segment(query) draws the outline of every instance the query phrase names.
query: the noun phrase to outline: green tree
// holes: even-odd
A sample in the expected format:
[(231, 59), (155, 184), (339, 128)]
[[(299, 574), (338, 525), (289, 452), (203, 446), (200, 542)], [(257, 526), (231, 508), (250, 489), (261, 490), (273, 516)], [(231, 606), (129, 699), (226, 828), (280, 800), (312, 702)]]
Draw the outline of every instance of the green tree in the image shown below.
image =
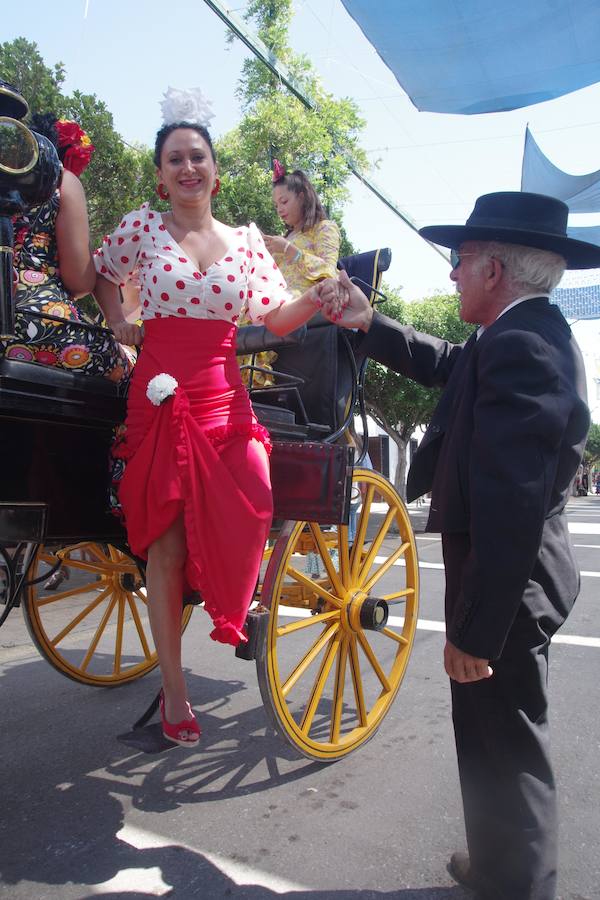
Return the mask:
[(154, 168), (151, 151), (144, 147), (127, 147), (114, 127), (113, 117), (104, 103), (95, 96), (75, 91), (69, 97), (60, 91), (65, 78), (64, 66), (60, 62), (51, 67), (46, 65), (35, 44), (22, 37), (0, 45), (0, 77), (17, 86), (29, 104), (31, 113), (50, 113), (77, 121), (89, 135), (96, 149), (89, 166), (82, 175), (81, 180), (86, 192), (89, 214), (92, 245), (96, 246), (104, 233), (113, 229), (123, 213), (152, 198), (155, 185)]
[[(245, 61), (238, 88), (244, 114), (239, 126), (218, 140), (217, 148), (222, 176), (222, 186), (215, 213), (233, 225), (253, 219), (265, 232), (278, 233), (283, 230), (271, 204), (271, 171), (273, 157), (278, 158), (287, 169), (302, 168), (309, 175), (328, 213), (341, 224), (341, 212), (348, 195), (347, 184), (350, 174), (347, 163), (348, 158), (361, 170), (367, 170), (367, 159), (358, 142), (364, 125), (355, 103), (347, 98), (338, 100), (324, 90), (308, 59), (293, 52), (288, 44), (288, 32), (293, 13), (291, 0), (250, 0), (245, 16), (268, 49), (288, 70), (316, 108), (309, 109), (287, 90), (262, 62), (252, 58)], [(351, 252), (351, 245), (347, 241), (342, 247), (342, 253)]]
[(104, 234), (114, 229), (123, 214), (153, 197), (155, 185), (154, 167), (150, 150), (145, 147), (127, 147), (114, 128), (112, 115), (104, 103), (95, 96), (74, 91), (73, 95), (64, 99), (64, 115), (77, 121), (89, 135), (96, 149), (91, 161), (81, 178), (87, 197), (92, 246), (97, 246)]
[[(368, 368), (365, 389), (367, 411), (376, 422), (396, 444), (398, 451), (398, 464), (395, 476), (395, 488), (405, 498), (406, 464), (406, 449), (412, 435), (416, 428), (427, 425), (440, 396), (440, 388), (426, 388), (378, 363), (371, 361)], [(405, 302), (392, 290), (386, 289), (387, 301), (381, 308), (385, 315), (418, 330), (444, 339), (454, 343), (463, 343), (472, 332), (473, 327), (462, 322), (459, 315), (459, 302), (456, 296), (438, 294), (420, 301), (409, 303)]]
[(0, 77), (14, 86), (23, 94), (29, 105), (31, 113), (52, 113), (58, 116), (64, 112), (63, 97), (60, 89), (65, 79), (65, 69), (62, 62), (58, 62), (51, 68), (46, 66), (36, 44), (21, 37), (13, 41), (0, 44)]
[(600, 425), (592, 422), (585, 448), (584, 461), (589, 467), (597, 466), (600, 462)]

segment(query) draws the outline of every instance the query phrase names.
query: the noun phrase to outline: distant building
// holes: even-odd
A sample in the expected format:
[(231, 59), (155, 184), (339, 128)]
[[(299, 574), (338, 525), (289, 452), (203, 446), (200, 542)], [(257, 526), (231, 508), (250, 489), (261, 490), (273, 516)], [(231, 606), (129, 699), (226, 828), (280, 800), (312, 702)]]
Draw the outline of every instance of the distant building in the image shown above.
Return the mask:
[(558, 288), (553, 291), (550, 297), (551, 302), (556, 303), (569, 322), (583, 355), (586, 372), (588, 400), (592, 421), (600, 424), (600, 269), (592, 270), (569, 270), (563, 278)]
[(588, 286), (556, 288), (550, 298), (552, 302), (559, 306), (564, 316), (569, 320), (586, 319), (600, 319), (600, 284), (586, 285)]

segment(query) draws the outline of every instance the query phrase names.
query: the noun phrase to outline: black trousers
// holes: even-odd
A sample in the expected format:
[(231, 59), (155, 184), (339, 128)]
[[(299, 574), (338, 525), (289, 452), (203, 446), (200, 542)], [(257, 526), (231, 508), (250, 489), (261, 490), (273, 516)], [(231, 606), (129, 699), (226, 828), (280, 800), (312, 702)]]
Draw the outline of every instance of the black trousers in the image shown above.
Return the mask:
[[(451, 681), (453, 719), (468, 848), (473, 870), (481, 884), (478, 895), (481, 900), (556, 900), (557, 818), (555, 784), (550, 760), (547, 707), (548, 646), (554, 626), (551, 617), (541, 617), (530, 610), (540, 610), (539, 586), (530, 582), (527, 589), (534, 603), (522, 603), (500, 659), (490, 662), (495, 673), (488, 679), (466, 685)], [(450, 615), (458, 590), (462, 565), (469, 548), (468, 535), (443, 535), (444, 560), (446, 569), (446, 615)]]

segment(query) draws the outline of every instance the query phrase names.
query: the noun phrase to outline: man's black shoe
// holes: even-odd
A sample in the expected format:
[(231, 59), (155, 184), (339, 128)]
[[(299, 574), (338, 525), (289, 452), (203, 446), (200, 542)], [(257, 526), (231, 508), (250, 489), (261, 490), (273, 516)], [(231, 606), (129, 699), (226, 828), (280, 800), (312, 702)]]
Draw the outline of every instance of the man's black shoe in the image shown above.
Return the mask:
[(448, 867), (449, 874), (461, 885), (471, 890), (476, 890), (478, 886), (477, 880), (472, 870), (468, 853), (459, 851), (452, 854)]

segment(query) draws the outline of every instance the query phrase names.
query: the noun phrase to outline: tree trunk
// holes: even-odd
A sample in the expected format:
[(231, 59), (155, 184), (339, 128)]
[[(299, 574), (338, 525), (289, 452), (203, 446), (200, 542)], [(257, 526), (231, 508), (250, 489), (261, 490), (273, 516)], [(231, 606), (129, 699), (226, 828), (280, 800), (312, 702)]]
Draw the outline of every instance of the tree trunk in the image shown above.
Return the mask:
[(390, 431), (389, 435), (396, 445), (398, 453), (398, 461), (395, 474), (394, 482), (394, 486), (404, 501), (406, 501), (406, 475), (407, 471), (406, 458), (406, 451), (408, 440), (401, 434), (396, 431)]

